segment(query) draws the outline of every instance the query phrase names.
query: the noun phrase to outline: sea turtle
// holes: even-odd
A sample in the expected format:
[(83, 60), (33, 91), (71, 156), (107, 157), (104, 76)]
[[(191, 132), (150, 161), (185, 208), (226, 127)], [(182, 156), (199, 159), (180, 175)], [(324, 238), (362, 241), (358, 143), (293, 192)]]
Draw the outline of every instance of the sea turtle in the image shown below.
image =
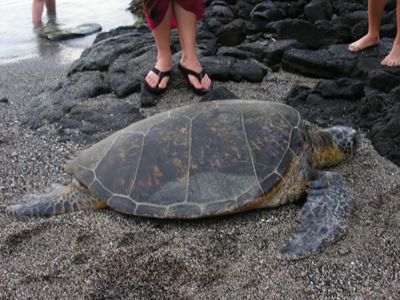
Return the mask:
[(231, 214), (258, 208), (275, 207), (297, 200), (307, 193), (307, 200), (300, 214), (301, 225), (294, 237), (282, 249), (282, 254), (288, 257), (301, 257), (323, 250), (327, 244), (336, 240), (343, 234), (354, 204), (351, 191), (338, 173), (317, 170), (334, 165), (355, 153), (357, 135), (354, 129), (346, 127), (333, 127), (328, 129), (312, 131), (306, 128), (298, 111), (287, 105), (265, 101), (227, 100), (193, 104), (155, 115), (119, 131), (82, 152), (65, 169), (75, 178), (69, 186), (55, 185), (44, 193), (25, 195), (20, 204), (9, 206), (7, 210), (18, 215), (49, 216), (87, 208), (110, 207), (122, 213), (148, 217), (190, 219)]

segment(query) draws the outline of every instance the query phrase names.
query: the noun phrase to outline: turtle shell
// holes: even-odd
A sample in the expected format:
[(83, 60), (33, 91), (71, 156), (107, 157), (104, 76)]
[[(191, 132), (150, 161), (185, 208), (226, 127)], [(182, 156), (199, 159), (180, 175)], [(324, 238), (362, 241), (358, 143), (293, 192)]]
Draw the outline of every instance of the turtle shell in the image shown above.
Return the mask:
[(234, 100), (230, 101), (218, 101), (195, 104), (176, 109), (147, 118), (115, 133), (79, 154), (77, 158), (66, 167), (68, 171), (98, 197), (106, 201), (110, 207), (126, 214), (162, 218), (193, 218), (232, 213), (252, 207), (252, 202), (264, 199), (280, 186), (293, 162), (302, 154), (305, 142), (301, 118), (298, 111), (286, 105), (263, 101)]

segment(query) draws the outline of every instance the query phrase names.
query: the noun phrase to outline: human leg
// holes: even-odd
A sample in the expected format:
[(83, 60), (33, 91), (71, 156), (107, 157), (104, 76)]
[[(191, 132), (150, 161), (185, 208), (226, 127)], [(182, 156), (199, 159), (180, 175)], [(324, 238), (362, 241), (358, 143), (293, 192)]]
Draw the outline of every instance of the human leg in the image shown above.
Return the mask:
[(35, 25), (37, 25), (41, 23), (41, 19), (43, 11), (44, 5), (44, 0), (33, 0), (32, 7), (32, 23)]
[(378, 44), (380, 39), (379, 34), (381, 20), (383, 16), (385, 4), (385, 0), (368, 0), (368, 33), (364, 36), (356, 41), (352, 43), (348, 46), (348, 50), (352, 52), (358, 52), (372, 46)]
[(56, 0), (45, 0), (45, 4), (48, 14), (55, 15), (56, 13)]
[(381, 63), (382, 65), (386, 66), (395, 67), (400, 66), (400, 35), (399, 31), (400, 21), (400, 0), (397, 0), (397, 12), (396, 10), (397, 17), (396, 21), (397, 23), (397, 32), (392, 48), (390, 52)]
[[(177, 22), (177, 26), (179, 33), (180, 42), (182, 50), (182, 55), (180, 63), (182, 67), (193, 71), (197, 73), (202, 73), (202, 68), (196, 52), (197, 19), (195, 14), (186, 10), (182, 7), (175, 1), (173, 1), (173, 9)], [(208, 75), (204, 75), (200, 82), (194, 75), (189, 75), (189, 80), (195, 89), (204, 89), (206, 92), (212, 88), (212, 83)]]
[(40, 25), (44, 7), (45, 5), (47, 10), (50, 15), (55, 15), (56, 13), (56, 4), (55, 0), (33, 0), (32, 9), (32, 23), (36, 25)]
[[(172, 5), (170, 4), (161, 23), (152, 31), (153, 37), (154, 37), (158, 53), (157, 56), (157, 61), (155, 67), (162, 72), (169, 71), (172, 67), (172, 55), (170, 45), (170, 36), (172, 13)], [(153, 88), (166, 88), (170, 77), (164, 77), (161, 81), (158, 74), (151, 70), (146, 77), (146, 81), (149, 86)]]

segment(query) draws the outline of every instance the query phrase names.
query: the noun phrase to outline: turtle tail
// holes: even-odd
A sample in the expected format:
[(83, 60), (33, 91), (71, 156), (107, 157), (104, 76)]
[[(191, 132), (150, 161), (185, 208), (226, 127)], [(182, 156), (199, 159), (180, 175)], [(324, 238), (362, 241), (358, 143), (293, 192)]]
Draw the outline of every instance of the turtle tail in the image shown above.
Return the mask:
[(12, 205), (6, 208), (7, 211), (16, 215), (23, 216), (43, 216), (48, 217), (79, 210), (94, 208), (102, 208), (107, 206), (106, 202), (96, 198), (88, 192), (83, 191), (72, 184), (66, 186), (58, 184), (54, 184), (44, 192), (38, 193), (27, 194), (23, 196), (18, 204)]

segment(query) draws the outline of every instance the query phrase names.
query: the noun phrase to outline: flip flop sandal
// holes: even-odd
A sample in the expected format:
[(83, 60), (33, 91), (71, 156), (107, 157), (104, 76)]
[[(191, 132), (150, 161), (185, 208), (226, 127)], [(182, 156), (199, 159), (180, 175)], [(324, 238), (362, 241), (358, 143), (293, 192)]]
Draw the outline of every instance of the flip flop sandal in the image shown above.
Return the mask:
[(199, 95), (203, 95), (207, 93), (213, 89), (212, 85), (211, 84), (210, 89), (206, 90), (202, 88), (201, 89), (197, 89), (190, 81), (189, 76), (190, 75), (194, 76), (200, 83), (206, 74), (204, 70), (203, 70), (199, 73), (196, 72), (192, 70), (186, 68), (179, 64), (179, 69), (183, 75), (187, 82), (189, 86), (195, 93)]
[(145, 88), (152, 93), (157, 94), (161, 94), (165, 92), (167, 90), (170, 79), (168, 82), (166, 87), (164, 88), (160, 88), (158, 87), (163, 78), (168, 77), (170, 78), (171, 76), (171, 70), (163, 72), (158, 69), (155, 67), (150, 71), (154, 72), (159, 78), (156, 87), (152, 87), (148, 84), (146, 80), (144, 81), (145, 85)]

